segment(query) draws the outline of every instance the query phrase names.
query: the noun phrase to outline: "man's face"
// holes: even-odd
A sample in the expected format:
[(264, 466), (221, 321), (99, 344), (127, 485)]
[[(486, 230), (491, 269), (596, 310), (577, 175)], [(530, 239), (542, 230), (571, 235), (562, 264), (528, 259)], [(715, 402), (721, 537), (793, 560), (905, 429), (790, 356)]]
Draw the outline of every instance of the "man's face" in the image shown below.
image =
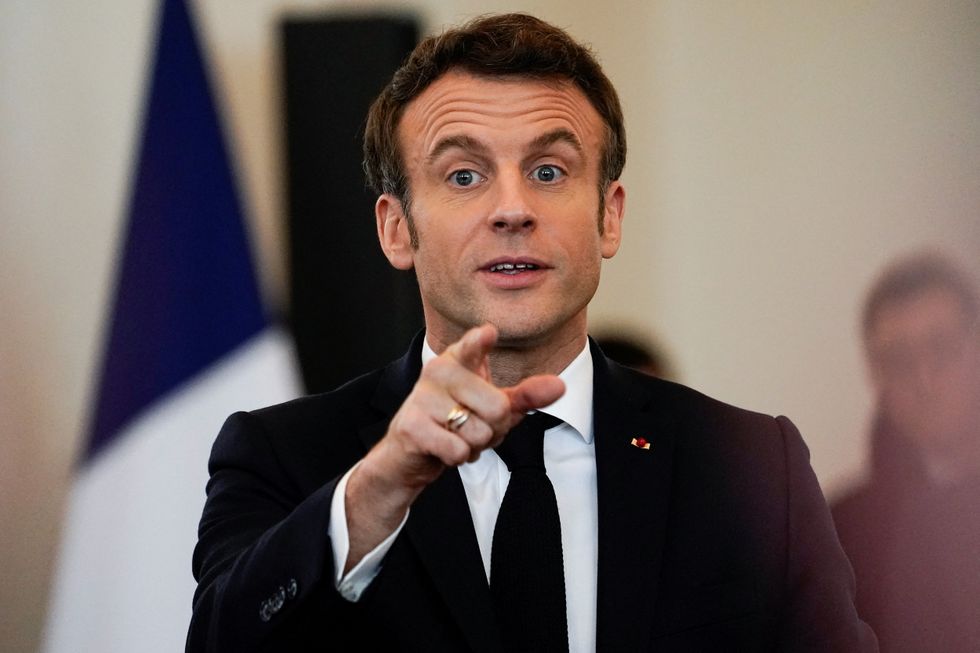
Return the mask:
[(975, 326), (969, 326), (957, 297), (946, 289), (926, 289), (908, 299), (884, 305), (878, 313), (867, 342), (872, 379), (882, 409), (893, 424), (924, 447), (940, 449), (964, 438), (976, 438), (980, 427), (980, 341)]
[(408, 217), (397, 199), (383, 194), (376, 207), (381, 243), (392, 264), (401, 269), (416, 268), (429, 338), (437, 349), (458, 339), (469, 328), (489, 321), (498, 328), (502, 346), (520, 346), (581, 338), (586, 332), (586, 308), (598, 285), (601, 259), (613, 256), (618, 249), (624, 204), (624, 188), (615, 180), (604, 191), (604, 208), (600, 217), (599, 166), (605, 125), (584, 94), (571, 84), (512, 78), (486, 78), (450, 70), (407, 106), (399, 126), (399, 138), (411, 195), (411, 218), (418, 237), (418, 247), (410, 246)]

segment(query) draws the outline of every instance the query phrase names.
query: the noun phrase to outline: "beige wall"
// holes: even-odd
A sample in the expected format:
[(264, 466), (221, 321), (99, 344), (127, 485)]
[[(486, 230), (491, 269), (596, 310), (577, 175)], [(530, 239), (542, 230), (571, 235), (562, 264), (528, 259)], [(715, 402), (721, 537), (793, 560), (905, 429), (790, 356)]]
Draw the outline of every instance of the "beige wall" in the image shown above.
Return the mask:
[[(869, 403), (855, 337), (855, 314), (873, 273), (891, 256), (923, 243), (947, 246), (973, 265), (980, 259), (980, 9), (976, 2), (562, 2), (545, 0), (520, 4), (592, 43), (622, 94), (629, 130), (627, 241), (609, 266), (592, 314), (594, 324), (616, 323), (655, 332), (669, 344), (686, 382), (729, 401), (794, 417), (811, 446), (815, 468), (829, 491), (860, 472)], [(125, 206), (155, 2), (148, 0), (92, 0), (84, 4), (38, 0), (6, 0), (0, 4), (0, 495), (0, 650), (33, 651), (44, 610), (46, 589), (70, 467), (90, 396), (118, 233)], [(279, 123), (275, 19), (284, 8), (312, 12), (337, 3), (272, 0), (199, 0), (194, 5), (211, 53), (258, 242), (268, 297), (276, 303), (282, 295)], [(506, 3), (431, 0), (413, 5), (431, 29), (479, 12), (517, 8)]]

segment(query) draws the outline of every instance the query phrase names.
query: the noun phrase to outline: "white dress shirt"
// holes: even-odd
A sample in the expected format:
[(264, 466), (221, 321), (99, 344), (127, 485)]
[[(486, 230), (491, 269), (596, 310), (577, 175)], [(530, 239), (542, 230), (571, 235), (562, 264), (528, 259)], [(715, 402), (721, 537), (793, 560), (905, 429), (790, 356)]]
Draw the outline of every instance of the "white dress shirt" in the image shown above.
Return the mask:
[[(559, 376), (566, 385), (566, 393), (555, 402), (541, 410), (562, 420), (562, 424), (546, 431), (544, 441), (544, 458), (547, 474), (554, 487), (561, 525), (567, 617), (570, 653), (595, 651), (597, 564), (598, 539), (596, 470), (593, 437), (593, 366), (588, 344)], [(507, 466), (493, 450), (485, 450), (477, 461), (459, 466), (458, 471), (462, 480), (488, 581), (490, 576), (492, 538), (497, 516), (510, 476)], [(357, 601), (379, 571), (385, 555), (407, 519), (407, 514), (398, 528), (344, 576), (343, 571), (349, 547), (344, 499), (347, 481), (353, 468), (338, 483), (333, 498), (329, 528), (336, 570), (336, 585), (341, 594), (350, 601)], [(425, 341), (422, 352), (423, 366), (436, 355)]]

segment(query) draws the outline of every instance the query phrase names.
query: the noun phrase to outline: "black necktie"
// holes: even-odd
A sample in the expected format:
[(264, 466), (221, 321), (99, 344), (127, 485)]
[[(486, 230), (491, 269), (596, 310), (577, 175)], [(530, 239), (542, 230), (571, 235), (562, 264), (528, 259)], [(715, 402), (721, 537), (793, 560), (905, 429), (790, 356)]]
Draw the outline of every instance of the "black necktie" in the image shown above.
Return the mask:
[(499, 512), (492, 541), (490, 585), (496, 612), (506, 650), (510, 653), (523, 652), (568, 652), (567, 624), (560, 524), (554, 489), (545, 472), (543, 457), (544, 431), (561, 423), (560, 419), (538, 412), (528, 416), (508, 434), (503, 444), (496, 450), (512, 473)]

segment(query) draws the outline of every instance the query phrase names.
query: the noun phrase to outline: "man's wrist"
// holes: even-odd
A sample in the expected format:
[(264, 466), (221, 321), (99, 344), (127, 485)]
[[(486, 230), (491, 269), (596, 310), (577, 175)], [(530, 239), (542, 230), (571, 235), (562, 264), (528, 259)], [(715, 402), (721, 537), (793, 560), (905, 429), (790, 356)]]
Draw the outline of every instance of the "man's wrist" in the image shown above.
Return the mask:
[(372, 450), (352, 471), (347, 483), (344, 500), (349, 541), (349, 549), (344, 568), (344, 574), (356, 566), (363, 556), (375, 548), (395, 531), (404, 520), (409, 508), (422, 489), (413, 487), (398, 481), (396, 475), (386, 471), (383, 465), (378, 465), (376, 456), (371, 453), (380, 453)]
[(407, 512), (398, 526), (388, 537), (358, 560), (351, 568), (345, 569), (350, 549), (350, 542), (345, 505), (346, 486), (351, 476), (360, 463), (358, 463), (339, 480), (332, 500), (331, 519), (328, 527), (333, 550), (334, 568), (334, 585), (343, 598), (351, 602), (357, 602), (380, 571), (383, 560), (408, 518)]

